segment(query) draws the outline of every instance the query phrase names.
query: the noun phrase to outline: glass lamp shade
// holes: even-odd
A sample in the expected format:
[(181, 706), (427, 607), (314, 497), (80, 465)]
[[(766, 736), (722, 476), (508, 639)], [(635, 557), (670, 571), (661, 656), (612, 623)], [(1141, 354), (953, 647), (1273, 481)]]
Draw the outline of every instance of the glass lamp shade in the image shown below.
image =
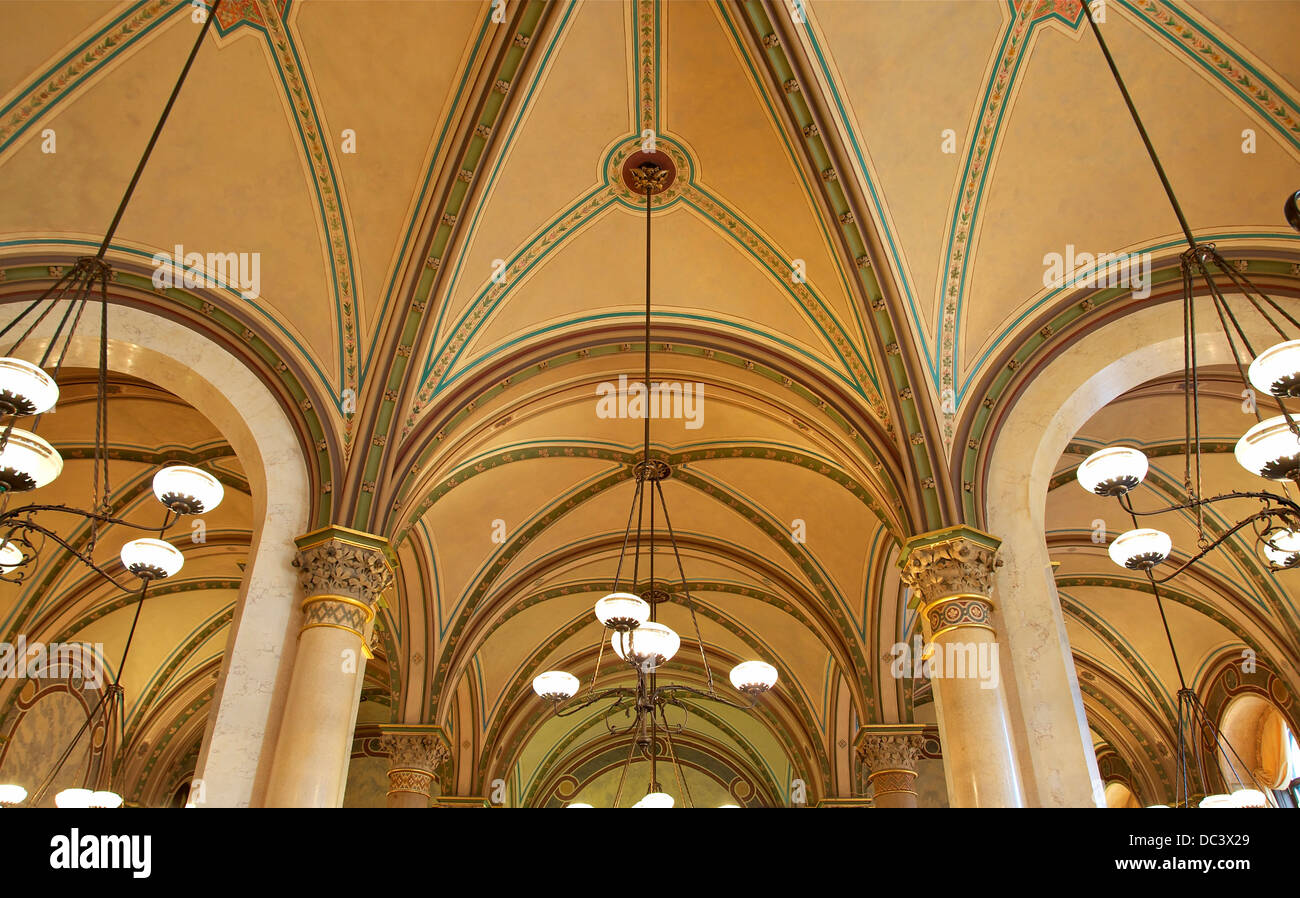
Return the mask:
[(659, 792), (649, 793), (633, 805), (634, 808), (673, 808), (675, 804), (673, 797), (667, 793)]
[(563, 671), (547, 671), (535, 677), (532, 683), (535, 693), (540, 697), (547, 700), (556, 701), (567, 699), (576, 694), (580, 686), (579, 680), (575, 676)]
[(1211, 794), (1202, 799), (1197, 806), (1203, 808), (1225, 808), (1234, 807), (1231, 796), (1227, 794)]
[(636, 666), (654, 669), (670, 660), (680, 648), (680, 638), (672, 629), (661, 623), (648, 622), (635, 629), (611, 634), (611, 644), (618, 657)]
[(1289, 568), (1300, 564), (1300, 531), (1277, 528), (1264, 533), (1261, 538), (1261, 543), (1265, 556), (1276, 568)]
[(1148, 570), (1165, 560), (1173, 549), (1170, 537), (1162, 531), (1149, 528), (1140, 528), (1121, 533), (1111, 544), (1108, 551), (1113, 561), (1120, 566), (1132, 570)]
[(0, 453), (0, 491), (19, 492), (43, 487), (58, 477), (63, 467), (63, 460), (56, 450), (45, 440), (27, 431), (14, 427)]
[(1081, 486), (1090, 492), (1104, 496), (1118, 496), (1128, 492), (1142, 482), (1148, 471), (1148, 460), (1140, 450), (1126, 446), (1116, 446), (1102, 449), (1090, 455), (1077, 469), (1076, 477)]
[(723, 804), (718, 806), (720, 808), (739, 808), (739, 805), (733, 804)]
[(163, 579), (177, 573), (183, 565), (183, 554), (169, 543), (155, 538), (140, 538), (126, 543), (121, 550), (121, 560), (126, 569), (143, 579)]
[(1300, 439), (1291, 430), (1284, 416), (1277, 416), (1258, 423), (1247, 431), (1237, 443), (1234, 452), (1237, 461), (1247, 470), (1254, 474), (1275, 481), (1294, 480), (1300, 468)]
[(771, 665), (762, 661), (753, 660), (743, 662), (732, 668), (729, 675), (732, 684), (739, 691), (754, 694), (765, 692), (774, 686), (778, 678), (778, 671)]
[(83, 788), (69, 788), (61, 791), (55, 795), (54, 799), (56, 807), (63, 808), (83, 809), (91, 807), (90, 801), (93, 794), (91, 790)]
[(1263, 808), (1268, 806), (1267, 799), (1262, 791), (1255, 789), (1237, 789), (1229, 797), (1231, 807), (1242, 808)]
[(224, 495), (224, 488), (214, 476), (198, 468), (181, 465), (172, 465), (160, 469), (153, 477), (153, 492), (161, 503), (178, 514), (198, 514), (214, 510), (220, 503)]
[(568, 804), (567, 803), (566, 808), (593, 808), (592, 804), (581, 802), (572, 802)]
[(0, 784), (0, 807), (13, 807), (19, 805), (26, 800), (28, 794), (26, 789), (20, 785), (12, 784)]
[(0, 415), (30, 416), (44, 413), (55, 405), (59, 396), (59, 389), (53, 378), (38, 366), (20, 359), (5, 357), (0, 359)]
[(104, 790), (92, 792), (88, 799), (87, 807), (92, 808), (116, 808), (121, 807), (123, 800), (121, 796), (116, 793), (111, 791)]
[(595, 615), (603, 625), (617, 631), (624, 631), (636, 628), (648, 621), (650, 614), (650, 605), (635, 594), (620, 592), (606, 595), (595, 603)]
[(25, 556), (20, 547), (14, 542), (7, 541), (0, 545), (0, 573), (8, 573), (21, 565)]
[(1290, 340), (1275, 345), (1263, 351), (1250, 365), (1248, 371), (1248, 380), (1258, 391), (1282, 398), (1300, 397), (1300, 340)]

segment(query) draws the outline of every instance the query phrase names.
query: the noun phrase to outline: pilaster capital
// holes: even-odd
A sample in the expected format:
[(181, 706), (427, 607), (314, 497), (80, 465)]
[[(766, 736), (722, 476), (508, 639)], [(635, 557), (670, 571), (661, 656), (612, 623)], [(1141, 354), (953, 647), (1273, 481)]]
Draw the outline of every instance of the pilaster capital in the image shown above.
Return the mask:
[(1003, 563), (997, 554), (1001, 541), (989, 534), (964, 526), (957, 526), (915, 536), (907, 541), (900, 564), (902, 581), (913, 590), (920, 606), (924, 607), (951, 597), (987, 598), (991, 593), (995, 569)]
[(350, 599), (369, 607), (394, 580), (393, 556), (386, 540), (376, 536), (335, 526), (331, 526), (302, 536), (295, 541), (298, 548), (293, 564), (299, 571), (299, 580), (307, 597), (326, 596)]

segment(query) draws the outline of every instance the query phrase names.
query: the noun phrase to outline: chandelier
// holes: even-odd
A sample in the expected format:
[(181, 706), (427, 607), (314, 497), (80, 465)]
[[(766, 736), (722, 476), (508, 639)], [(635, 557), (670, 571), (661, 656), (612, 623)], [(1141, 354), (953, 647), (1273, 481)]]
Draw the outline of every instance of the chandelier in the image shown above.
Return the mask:
[[(19, 585), (38, 567), (43, 549), (51, 540), (111, 585), (125, 592), (134, 591), (93, 559), (101, 530), (112, 524), (155, 535), (130, 540), (120, 548), (121, 566), (139, 581), (134, 614), (117, 672), (78, 731), (31, 794), (20, 784), (0, 784), (0, 807), (37, 806), (88, 730), (101, 725), (107, 735), (124, 714), (124, 690), (120, 683), (150, 583), (175, 575), (183, 565), (183, 554), (163, 538), (180, 517), (215, 510), (224, 496), (223, 486), (211, 473), (186, 465), (167, 465), (157, 471), (152, 480), (153, 493), (165, 510), (160, 524), (129, 521), (114, 515), (108, 463), (108, 284), (112, 272), (104, 256), (221, 1), (215, 0), (95, 256), (80, 257), (45, 291), (0, 329), (0, 341), (16, 333), (0, 365), (0, 580)], [(86, 507), (31, 502), (10, 508), (14, 496), (41, 489), (60, 477), (64, 463), (57, 450), (37, 433), (43, 415), (55, 408), (59, 398), (58, 377), (87, 307), (98, 304), (98, 359), (91, 491)], [(124, 799), (112, 789), (112, 759), (103, 788), (68, 788), (55, 795), (55, 806), (74, 808), (120, 808)], [(35, 331), (47, 318), (57, 323), (37, 363), (18, 357)], [(51, 522), (79, 518), (90, 529), (83, 549), (58, 532)], [(18, 420), (33, 419), (26, 429), (17, 427)]]
[[(1185, 466), (1182, 496), (1177, 501), (1141, 511), (1134, 505), (1132, 493), (1148, 475), (1149, 461), (1141, 451), (1131, 446), (1109, 446), (1089, 455), (1075, 473), (1080, 486), (1097, 495), (1114, 498), (1133, 526), (1112, 540), (1107, 554), (1119, 567), (1145, 573), (1154, 595), (1179, 682), (1176, 804), (1191, 807), (1195, 786), (1202, 807), (1263, 807), (1276, 805), (1206, 711), (1195, 691), (1187, 685), (1166, 616), (1159, 586), (1183, 573), (1236, 534), (1253, 535), (1256, 549), (1271, 571), (1300, 567), (1300, 504), (1289, 496), (1288, 485), (1300, 481), (1300, 427), (1284, 401), (1300, 396), (1300, 321), (1252, 283), (1245, 273), (1225, 260), (1213, 244), (1196, 240), (1096, 22), (1085, 5), (1084, 18), (1089, 22), (1177, 218), (1188, 247), (1180, 256), (1184, 355)], [(1278, 486), (1206, 495), (1202, 487), (1202, 447), (1194, 285), (1198, 277), (1205, 283), (1214, 311), (1257, 422), (1235, 443), (1235, 459), (1246, 471)], [(1196, 552), (1159, 577), (1155, 571), (1173, 552), (1171, 536), (1157, 528), (1140, 526), (1139, 518), (1184, 513), (1194, 515), (1198, 537)], [(1209, 507), (1244, 500), (1259, 503), (1216, 535), (1207, 534), (1203, 512)], [(1212, 792), (1206, 762), (1218, 756), (1227, 764), (1240, 787), (1230, 794)], [(1261, 320), (1280, 341), (1257, 352), (1241, 322)], [(1225, 288), (1241, 294), (1246, 305), (1235, 310), (1224, 295)], [(1255, 399), (1261, 395), (1279, 414), (1265, 418)], [(1213, 750), (1211, 759), (1205, 758), (1207, 743)]]
[[(671, 737), (683, 730), (690, 710), (685, 698), (694, 696), (742, 710), (752, 710), (761, 695), (773, 687), (779, 678), (775, 666), (755, 659), (737, 664), (730, 672), (731, 685), (746, 699), (738, 700), (717, 693), (661, 483), (671, 476), (671, 468), (664, 460), (651, 457), (649, 408), (651, 324), (651, 199), (671, 186), (677, 169), (667, 153), (642, 151), (634, 154), (624, 163), (623, 178), (630, 189), (645, 196), (646, 258), (644, 382), (647, 404), (644, 408), (643, 457), (634, 465), (634, 491), (611, 592), (595, 602), (594, 614), (604, 628), (589, 690), (579, 698), (580, 680), (566, 671), (554, 670), (539, 674), (532, 682), (534, 693), (553, 704), (553, 714), (562, 718), (604, 702), (600, 716), (612, 736), (631, 735), (628, 756), (622, 768), (613, 806), (619, 806), (629, 768), (638, 757), (648, 761), (650, 774), (645, 794), (631, 807), (672, 808), (677, 801), (657, 780), (658, 761), (666, 754), (685, 805), (693, 805)], [(680, 600), (689, 610), (708, 689), (659, 682), (659, 670), (674, 658), (682, 644), (678, 633), (657, 619), (660, 604)], [(676, 564), (680, 587), (670, 593), (671, 581), (655, 579), (656, 499)], [(607, 642), (614, 655), (635, 673), (635, 685), (596, 689)], [(670, 723), (667, 712), (669, 706), (684, 713), (680, 722)], [(640, 581), (642, 549), (646, 553), (646, 581)], [(591, 807), (584, 803), (571, 803), (567, 807)], [(630, 576), (624, 580), (631, 554)], [(635, 591), (637, 583), (645, 583), (639, 594)]]

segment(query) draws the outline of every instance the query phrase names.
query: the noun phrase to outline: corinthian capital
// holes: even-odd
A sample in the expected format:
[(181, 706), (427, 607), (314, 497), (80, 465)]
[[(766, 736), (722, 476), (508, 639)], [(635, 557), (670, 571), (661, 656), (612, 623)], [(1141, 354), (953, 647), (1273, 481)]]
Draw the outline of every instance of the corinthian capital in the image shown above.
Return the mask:
[(863, 737), (857, 744), (857, 753), (862, 763), (872, 775), (889, 771), (908, 771), (915, 774), (917, 762), (921, 757), (924, 740), (920, 734), (871, 734)]
[(433, 775), (449, 755), (448, 750), (441, 740), (435, 734), (386, 733), (380, 737), (379, 748), (390, 758), (390, 770), (415, 770)]
[(1003, 563), (996, 555), (1001, 542), (995, 537), (972, 528), (961, 526), (915, 536), (907, 542), (902, 563), (901, 580), (915, 591), (923, 606), (951, 596), (975, 596), (988, 597), (991, 593), (994, 570)]
[(299, 570), (299, 579), (307, 597), (319, 595), (344, 596), (370, 606), (393, 581), (394, 574), (387, 550), (387, 542), (378, 537), (331, 526), (297, 539), (298, 550), (293, 563)]

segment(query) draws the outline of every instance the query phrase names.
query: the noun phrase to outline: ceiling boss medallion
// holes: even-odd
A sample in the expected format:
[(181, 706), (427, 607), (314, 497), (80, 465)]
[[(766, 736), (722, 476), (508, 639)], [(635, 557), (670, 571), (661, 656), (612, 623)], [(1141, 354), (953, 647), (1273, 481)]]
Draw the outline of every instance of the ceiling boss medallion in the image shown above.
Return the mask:
[[(581, 684), (577, 677), (563, 670), (549, 670), (533, 678), (534, 693), (552, 703), (556, 716), (570, 716), (596, 704), (607, 703), (597, 712), (613, 736), (631, 735), (613, 804), (619, 806), (630, 766), (638, 756), (649, 763), (649, 776), (645, 793), (632, 807), (675, 807), (678, 801), (693, 806), (672, 739), (684, 730), (692, 696), (743, 710), (753, 709), (760, 696), (775, 686), (779, 674), (774, 666), (758, 659), (737, 664), (730, 672), (731, 684), (746, 700), (739, 700), (717, 693), (675, 534), (661, 484), (672, 475), (669, 463), (650, 455), (650, 414), (643, 410), (643, 453), (632, 469), (634, 490), (611, 592), (595, 603), (594, 614), (604, 628), (588, 693), (577, 699)], [(676, 165), (664, 152), (634, 152), (622, 165), (623, 183), (645, 198), (646, 228), (644, 348), (644, 379), (638, 388), (650, 389), (651, 304), (651, 218), (653, 197), (669, 189), (676, 176)], [(661, 605), (684, 604), (689, 612), (706, 687), (659, 683), (660, 669), (675, 657), (682, 644), (677, 632), (657, 619)], [(661, 514), (678, 575), (678, 582), (655, 579), (656, 506)], [(634, 672), (635, 684), (596, 689), (606, 645)], [(671, 764), (679, 797), (666, 793), (658, 780), (657, 769), (661, 757)], [(643, 582), (639, 594), (622, 590), (630, 559), (628, 590)], [(643, 553), (648, 574), (640, 579)], [(670, 722), (667, 710), (672, 706), (677, 722)], [(591, 807), (585, 803), (570, 803), (568, 807)]]

